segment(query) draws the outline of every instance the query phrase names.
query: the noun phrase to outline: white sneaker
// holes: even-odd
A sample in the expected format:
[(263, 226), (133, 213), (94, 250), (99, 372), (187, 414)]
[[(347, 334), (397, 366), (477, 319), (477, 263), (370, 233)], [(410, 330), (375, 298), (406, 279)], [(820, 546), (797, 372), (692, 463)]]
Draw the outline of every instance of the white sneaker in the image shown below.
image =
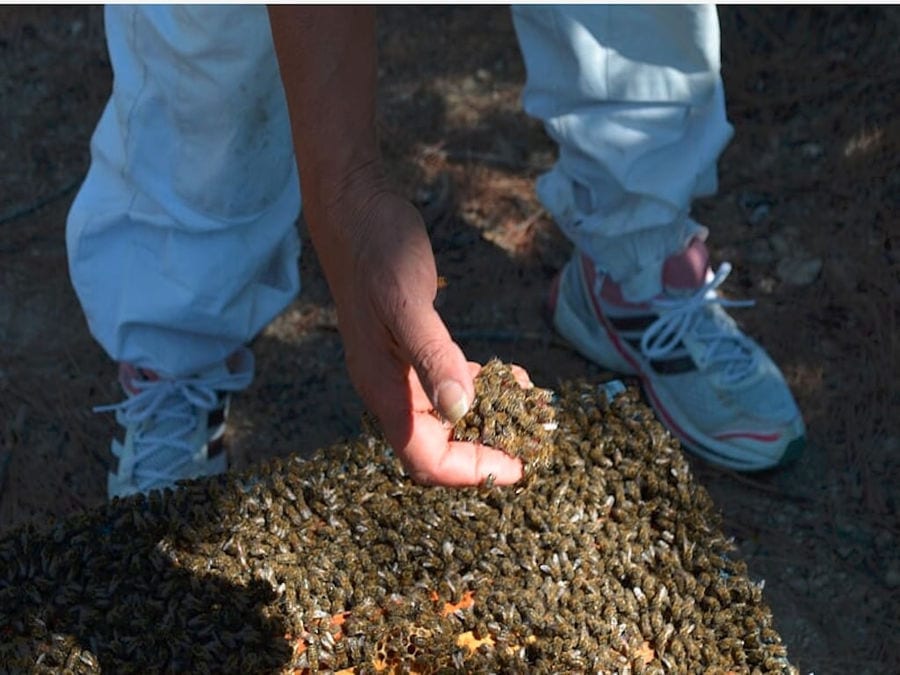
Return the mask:
[(252, 380), (254, 365), (253, 353), (244, 347), (230, 360), (232, 369), (223, 364), (191, 378), (165, 378), (145, 369), (138, 369), (128, 364), (120, 364), (119, 378), (127, 397), (122, 403), (94, 408), (96, 412), (115, 411), (117, 420), (125, 429), (124, 442), (114, 438), (111, 445), (112, 465), (108, 477), (108, 498), (121, 497), (174, 486), (179, 480), (219, 474), (227, 469), (227, 459), (223, 439), (231, 392), (246, 388)]
[[(596, 270), (593, 262), (577, 251), (552, 286), (547, 307), (557, 330), (586, 357), (611, 370), (638, 376), (660, 419), (690, 451), (715, 464), (746, 471), (769, 469), (797, 458), (805, 445), (805, 428), (800, 412), (780, 371), (760, 345), (742, 333), (723, 307), (741, 307), (752, 303), (724, 300), (717, 290), (732, 269), (725, 262), (714, 275), (707, 265), (708, 255), (702, 242), (696, 238), (685, 253), (667, 260), (662, 279), (668, 292), (645, 304), (629, 304), (623, 300), (617, 285)], [(684, 279), (694, 278), (694, 285), (685, 289)], [(671, 283), (667, 276), (675, 277), (679, 283)]]

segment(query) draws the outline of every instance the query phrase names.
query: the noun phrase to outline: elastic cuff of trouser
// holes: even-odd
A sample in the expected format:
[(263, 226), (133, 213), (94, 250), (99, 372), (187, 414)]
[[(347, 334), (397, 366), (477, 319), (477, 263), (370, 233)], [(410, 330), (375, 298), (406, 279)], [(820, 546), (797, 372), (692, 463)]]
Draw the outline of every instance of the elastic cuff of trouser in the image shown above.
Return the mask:
[(623, 299), (632, 303), (645, 302), (663, 292), (663, 268), (667, 259), (684, 251), (695, 238), (705, 241), (708, 235), (708, 229), (689, 218), (683, 218), (673, 224), (629, 233), (613, 237), (604, 237), (600, 232), (574, 243), (593, 261), (598, 270), (620, 286)]
[[(629, 303), (640, 303), (645, 302), (663, 293), (662, 271), (667, 255), (640, 269), (630, 277), (622, 281), (617, 281), (623, 300)], [(614, 277), (610, 276), (615, 281)]]

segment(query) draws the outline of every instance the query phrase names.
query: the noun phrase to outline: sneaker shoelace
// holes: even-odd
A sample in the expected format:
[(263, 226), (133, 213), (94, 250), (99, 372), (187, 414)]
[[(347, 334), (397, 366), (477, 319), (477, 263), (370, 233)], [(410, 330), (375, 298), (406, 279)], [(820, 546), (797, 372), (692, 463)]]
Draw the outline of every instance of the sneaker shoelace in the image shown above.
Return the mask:
[[(120, 403), (95, 407), (93, 412), (115, 412), (118, 423), (127, 427), (135, 425), (133, 440), (134, 456), (134, 479), (139, 489), (145, 491), (160, 481), (170, 483), (180, 478), (179, 470), (189, 463), (197, 449), (191, 441), (191, 436), (196, 428), (199, 414), (207, 414), (221, 404), (217, 391), (238, 389), (246, 383), (246, 374), (241, 373), (196, 379), (133, 380), (130, 385), (136, 392)], [(145, 461), (171, 450), (181, 451), (168, 460), (165, 467), (155, 466)], [(144, 423), (153, 418), (157, 421), (154, 432), (145, 431)]]
[(691, 295), (677, 298), (659, 298), (651, 301), (651, 307), (660, 312), (660, 316), (645, 331), (641, 340), (641, 351), (647, 358), (656, 359), (667, 356), (679, 345), (686, 334), (690, 333), (699, 341), (706, 345), (705, 362), (707, 366), (721, 365), (722, 384), (734, 385), (756, 371), (758, 355), (746, 337), (729, 322), (716, 317), (709, 309), (714, 306), (725, 307), (749, 307), (755, 303), (751, 300), (729, 300), (721, 296), (717, 291), (732, 270), (730, 263), (724, 262), (710, 280)]

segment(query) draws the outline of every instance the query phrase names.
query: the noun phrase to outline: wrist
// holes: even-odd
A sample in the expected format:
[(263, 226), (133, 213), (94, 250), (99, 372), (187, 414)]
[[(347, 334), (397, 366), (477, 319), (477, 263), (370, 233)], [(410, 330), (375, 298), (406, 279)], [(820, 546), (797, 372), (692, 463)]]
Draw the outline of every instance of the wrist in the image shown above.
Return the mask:
[(392, 201), (388, 178), (380, 161), (374, 160), (347, 168), (343, 171), (310, 176), (308, 181), (301, 180), (303, 187), (303, 211), (306, 224), (327, 280), (336, 301), (349, 283), (351, 287), (358, 285), (358, 280), (351, 280), (351, 270), (359, 271), (361, 258), (371, 257), (371, 251), (367, 252), (373, 238), (377, 238), (375, 228), (393, 225), (394, 218), (382, 218), (384, 206)]
[(380, 158), (374, 153), (361, 151), (340, 161), (334, 159), (302, 168), (300, 181), (305, 211), (311, 211), (320, 217), (326, 217), (330, 220), (339, 219), (360, 211), (375, 196), (388, 190), (388, 181), (386, 172)]
[(326, 170), (307, 172), (307, 177), (301, 177), (301, 185), (304, 204), (304, 216), (317, 250), (321, 244), (336, 239), (335, 244), (349, 244), (364, 226), (381, 196), (389, 192), (387, 176), (379, 159), (371, 159), (340, 168), (333, 166)]

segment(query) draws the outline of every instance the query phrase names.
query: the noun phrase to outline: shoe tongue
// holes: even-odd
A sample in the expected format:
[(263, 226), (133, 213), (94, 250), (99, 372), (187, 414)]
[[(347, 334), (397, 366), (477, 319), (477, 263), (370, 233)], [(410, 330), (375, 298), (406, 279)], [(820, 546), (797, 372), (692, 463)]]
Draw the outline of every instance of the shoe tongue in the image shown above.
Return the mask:
[(704, 243), (699, 239), (695, 238), (682, 253), (669, 257), (664, 263), (662, 276), (663, 286), (665, 293), (672, 296), (687, 296), (693, 294), (705, 283), (709, 266), (709, 258), (708, 251)]

